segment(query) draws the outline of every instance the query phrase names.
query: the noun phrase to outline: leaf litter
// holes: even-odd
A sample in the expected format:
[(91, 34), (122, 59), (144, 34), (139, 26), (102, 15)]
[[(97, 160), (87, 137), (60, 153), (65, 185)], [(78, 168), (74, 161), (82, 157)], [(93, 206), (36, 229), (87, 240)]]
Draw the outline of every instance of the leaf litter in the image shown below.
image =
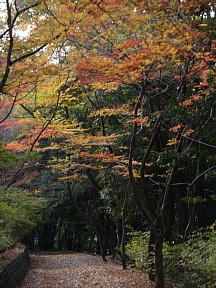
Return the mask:
[(83, 253), (45, 253), (42, 252), (38, 253), (33, 253), (30, 255), (31, 261), (30, 268), (20, 288), (59, 288), (57, 287), (66, 288), (91, 288), (95, 287), (100, 288), (138, 288), (142, 287), (149, 288), (154, 288), (153, 282), (149, 281), (146, 273), (132, 269), (127, 269), (123, 270), (121, 264), (110, 259), (106, 262), (103, 262), (100, 256)]

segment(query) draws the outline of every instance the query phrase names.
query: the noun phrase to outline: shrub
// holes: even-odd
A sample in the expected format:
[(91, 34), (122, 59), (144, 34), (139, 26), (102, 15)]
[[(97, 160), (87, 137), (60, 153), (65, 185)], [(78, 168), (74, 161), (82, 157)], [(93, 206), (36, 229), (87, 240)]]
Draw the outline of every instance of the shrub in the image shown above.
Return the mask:
[(33, 229), (40, 219), (40, 213), (42, 206), (42, 199), (26, 195), (24, 192), (19, 189), (12, 188), (5, 191), (4, 187), (0, 187), (0, 251), (4, 250), (18, 241), (30, 232), (31, 229)]
[(134, 263), (138, 269), (142, 269), (146, 271), (148, 271), (151, 263), (151, 257), (149, 257), (148, 252), (148, 243), (149, 233), (145, 232), (137, 231), (136, 232), (132, 232), (129, 234), (130, 240), (129, 242), (126, 246), (126, 253), (128, 256), (130, 261)]
[[(166, 278), (170, 278), (177, 288), (216, 288), (216, 236), (216, 224), (207, 229), (206, 231), (197, 233), (190, 237), (186, 242), (176, 245), (169, 245), (164, 242), (163, 256), (164, 254), (164, 269)], [(153, 257), (148, 257), (148, 233), (138, 232), (134, 232), (130, 234), (130, 240), (126, 247), (126, 252), (130, 260), (134, 262), (138, 268), (148, 271), (149, 267), (151, 267)]]
[(214, 225), (207, 230), (207, 231), (198, 233), (192, 236), (185, 242), (181, 244), (171, 247), (165, 244), (164, 248), (164, 252), (165, 272), (171, 279), (177, 283), (176, 287), (183, 288), (189, 287), (192, 288), (210, 288), (216, 287), (216, 244), (216, 231)]

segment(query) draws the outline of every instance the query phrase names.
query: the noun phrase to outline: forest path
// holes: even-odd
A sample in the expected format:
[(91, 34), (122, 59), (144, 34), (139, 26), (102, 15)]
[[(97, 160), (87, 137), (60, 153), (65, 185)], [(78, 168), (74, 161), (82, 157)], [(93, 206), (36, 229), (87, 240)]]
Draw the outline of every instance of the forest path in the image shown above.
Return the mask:
[(91, 288), (95, 287), (100, 288), (138, 288), (142, 287), (149, 288), (154, 288), (153, 284), (149, 281), (145, 273), (132, 270), (131, 269), (123, 270), (121, 265), (110, 260), (105, 263), (102, 261), (101, 257), (83, 253), (62, 253), (32, 253), (30, 256), (31, 262), (29, 271), (24, 280), (20, 288), (55, 288), (59, 287), (64, 288)]

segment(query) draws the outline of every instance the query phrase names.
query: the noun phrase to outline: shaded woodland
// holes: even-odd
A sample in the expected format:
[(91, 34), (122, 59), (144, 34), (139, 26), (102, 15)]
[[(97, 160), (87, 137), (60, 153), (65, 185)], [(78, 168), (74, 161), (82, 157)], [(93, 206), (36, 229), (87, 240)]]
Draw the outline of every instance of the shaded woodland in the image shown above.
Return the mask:
[(215, 243), (216, 199), (215, 187), (216, 183), (215, 92), (215, 55), (216, 51), (215, 28), (215, 2), (203, 0), (177, 1), (126, 1), (118, 0), (54, 1), (50, 0), (36, 1), (14, 1), (4, 0), (0, 7), (0, 167), (1, 174), (0, 199), (0, 250), (4, 250), (20, 240), (33, 251), (85, 251), (101, 255), (105, 262), (108, 256), (121, 260), (123, 269), (130, 265), (147, 271), (151, 280), (155, 281), (155, 287), (164, 288), (170, 280), (178, 287), (210, 288), (216, 285), (215, 271), (216, 251)]

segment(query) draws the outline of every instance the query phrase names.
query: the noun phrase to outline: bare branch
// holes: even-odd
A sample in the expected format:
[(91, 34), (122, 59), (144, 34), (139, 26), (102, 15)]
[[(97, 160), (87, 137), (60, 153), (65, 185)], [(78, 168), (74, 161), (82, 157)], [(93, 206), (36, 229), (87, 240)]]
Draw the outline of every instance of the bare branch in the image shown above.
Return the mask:
[(154, 143), (156, 137), (159, 131), (161, 126), (161, 122), (160, 117), (158, 117), (154, 127), (153, 133), (149, 144), (146, 150), (142, 160), (141, 169), (141, 181), (142, 189), (145, 195), (147, 203), (152, 212), (155, 216), (157, 219), (157, 215), (158, 216), (154, 207), (152, 201), (148, 192), (149, 191), (146, 191), (144, 183), (144, 175), (146, 164), (146, 162), (148, 158), (149, 154)]
[(7, 23), (9, 30), (9, 44), (7, 54), (7, 61), (4, 73), (2, 79), (0, 83), (0, 93), (1, 93), (6, 83), (9, 76), (11, 63), (11, 58), (13, 46), (14, 43), (12, 29), (10, 29), (10, 28), (12, 24), (11, 5), (10, 5), (8, 0), (7, 1), (7, 14), (8, 16)]
[[(216, 169), (216, 165), (214, 166), (213, 166), (207, 169), (196, 177), (191, 183), (181, 182), (183, 183), (172, 183), (171, 186), (183, 186), (190, 187), (190, 188), (203, 176), (210, 171)], [(164, 188), (166, 187), (166, 184), (162, 182), (158, 182), (151, 178), (147, 179), (155, 185), (159, 187)]]
[[(166, 205), (168, 196), (170, 191), (172, 181), (175, 171), (177, 163), (177, 157), (175, 157), (172, 162), (172, 167), (170, 172), (168, 176), (167, 177), (165, 185), (165, 190), (163, 199), (162, 204), (160, 209), (160, 213), (162, 216)], [(182, 127), (178, 133), (177, 137), (176, 138), (177, 142), (176, 149), (175, 149), (177, 153), (180, 153), (181, 149), (181, 144), (182, 136), (185, 126), (182, 126)]]
[(13, 109), (17, 99), (17, 96), (15, 96), (15, 97), (9, 111), (5, 117), (1, 120), (0, 119), (0, 123), (3, 123), (10, 115)]
[(34, 118), (36, 118), (33, 112), (27, 107), (23, 104), (20, 104), (21, 107), (26, 111)]
[[(49, 119), (47, 119), (45, 123), (43, 125), (40, 132), (39, 133), (34, 140), (30, 148), (30, 152), (33, 151), (35, 145), (38, 141), (43, 133), (48, 127), (51, 123), (55, 116), (58, 109), (60, 100), (61, 92), (59, 89), (58, 94), (57, 101), (54, 109), (52, 113), (52, 114)], [(65, 81), (65, 84), (63, 85), (66, 85), (69, 78), (69, 72)]]
[(43, 2), (47, 10), (51, 15), (57, 22), (59, 24), (63, 26), (67, 26), (59, 20), (50, 9), (47, 4), (45, 0), (43, 0)]
[(16, 4), (16, 0), (15, 2), (15, 6), (16, 12), (17, 12), (12, 21), (10, 27), (9, 27), (0, 35), (0, 39), (2, 39), (9, 31), (13, 29), (14, 26), (17, 19), (20, 15), (21, 14), (29, 10), (30, 9), (35, 7), (41, 4), (41, 1), (39, 1), (35, 3), (34, 4), (24, 8), (20, 10), (19, 11)]
[[(138, 125), (136, 121), (134, 123), (133, 130), (131, 138), (129, 151), (128, 170), (131, 184), (136, 204), (139, 209), (143, 214), (146, 218), (149, 223), (153, 228), (154, 225), (154, 220), (149, 210), (144, 206), (140, 200), (140, 196), (139, 192), (133, 171), (133, 161), (134, 153), (136, 142), (138, 127)], [(134, 119), (136, 119), (138, 114), (138, 110), (143, 97), (144, 97), (145, 91), (145, 86), (143, 82), (142, 85), (141, 90), (134, 108)]]
[(214, 166), (213, 166), (209, 168), (197, 176), (189, 185), (189, 186), (193, 186), (201, 177), (210, 171), (216, 169), (216, 165)]

